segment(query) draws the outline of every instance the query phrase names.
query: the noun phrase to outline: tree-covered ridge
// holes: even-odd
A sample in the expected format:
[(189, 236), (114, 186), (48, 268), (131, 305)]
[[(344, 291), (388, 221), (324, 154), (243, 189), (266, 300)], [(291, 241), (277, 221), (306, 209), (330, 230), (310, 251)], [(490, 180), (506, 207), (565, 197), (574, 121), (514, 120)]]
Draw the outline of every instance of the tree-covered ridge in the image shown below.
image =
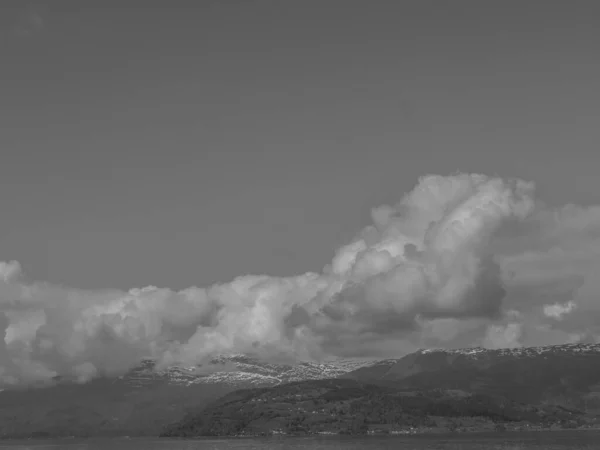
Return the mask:
[(271, 388), (244, 390), (237, 391), (224, 397), (197, 414), (190, 414), (180, 421), (170, 425), (163, 431), (162, 436), (214, 436), (253, 435), (274, 433), (296, 434), (324, 433), (328, 432), (358, 434), (377, 429), (388, 430), (426, 429), (431, 430), (464, 428), (501, 427), (508, 423), (524, 423), (550, 427), (553, 423), (575, 428), (588, 421), (581, 412), (555, 406), (538, 406), (521, 404), (502, 397), (447, 390), (411, 391), (348, 380), (337, 379), (295, 383)]

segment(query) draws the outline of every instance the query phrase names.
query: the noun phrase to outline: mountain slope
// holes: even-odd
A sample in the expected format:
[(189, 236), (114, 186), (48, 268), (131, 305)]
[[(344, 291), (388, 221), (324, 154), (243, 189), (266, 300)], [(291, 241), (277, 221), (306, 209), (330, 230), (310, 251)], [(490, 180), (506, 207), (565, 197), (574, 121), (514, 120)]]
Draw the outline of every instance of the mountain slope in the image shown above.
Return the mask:
[(398, 359), (384, 360), (341, 376), (364, 382), (389, 383), (407, 388), (424, 389), (440, 388), (451, 389), (463, 389), (467, 391), (501, 395), (511, 399), (534, 403), (551, 403), (591, 410), (600, 410), (600, 344), (570, 344), (555, 346), (492, 350), (479, 348), (452, 350), (422, 350)]
[(373, 385), (346, 379), (301, 382), (260, 389), (239, 390), (216, 401), (199, 413), (189, 415), (165, 428), (161, 436), (226, 436), (239, 435), (336, 433), (349, 434), (364, 434), (374, 429), (406, 431), (416, 428), (426, 432), (447, 431), (458, 427), (474, 431), (493, 430), (500, 424), (533, 424), (546, 427), (555, 424), (574, 427), (588, 423), (588, 419), (578, 412), (551, 406), (539, 407), (523, 404), (499, 397), (455, 391), (434, 390), (430, 391), (408, 391), (388, 386)]
[(541, 405), (557, 405), (600, 413), (600, 345), (566, 345), (560, 346), (506, 350), (465, 349), (459, 350), (423, 350), (398, 359), (375, 361), (339, 360), (325, 363), (271, 364), (243, 355), (218, 356), (208, 365), (197, 367), (173, 367), (158, 371), (153, 361), (145, 361), (122, 377), (110, 379), (97, 379), (85, 384), (76, 384), (63, 380), (52, 387), (17, 391), (6, 389), (0, 393), (0, 436), (29, 436), (33, 434), (53, 436), (76, 435), (154, 435), (164, 424), (176, 421), (187, 414), (196, 413), (220, 397), (238, 389), (259, 388), (283, 388), (289, 383), (337, 378), (388, 388), (427, 392), (439, 388), (502, 398), (512, 401)]

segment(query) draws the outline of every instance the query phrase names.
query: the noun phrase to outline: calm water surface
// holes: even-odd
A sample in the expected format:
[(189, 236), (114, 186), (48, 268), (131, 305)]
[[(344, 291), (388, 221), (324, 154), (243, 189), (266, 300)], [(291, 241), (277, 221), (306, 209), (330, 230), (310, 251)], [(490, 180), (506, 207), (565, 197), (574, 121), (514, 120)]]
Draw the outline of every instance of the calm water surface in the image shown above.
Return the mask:
[(413, 437), (378, 437), (356, 438), (325, 437), (321, 438), (223, 439), (217, 440), (119, 439), (103, 439), (48, 441), (0, 441), (0, 450), (176, 450), (330, 450), (430, 450), (517, 450), (524, 449), (547, 450), (563, 450), (600, 449), (600, 432), (580, 431), (582, 432), (564, 432), (507, 434), (495, 435), (463, 435), (428, 437), (421, 436)]

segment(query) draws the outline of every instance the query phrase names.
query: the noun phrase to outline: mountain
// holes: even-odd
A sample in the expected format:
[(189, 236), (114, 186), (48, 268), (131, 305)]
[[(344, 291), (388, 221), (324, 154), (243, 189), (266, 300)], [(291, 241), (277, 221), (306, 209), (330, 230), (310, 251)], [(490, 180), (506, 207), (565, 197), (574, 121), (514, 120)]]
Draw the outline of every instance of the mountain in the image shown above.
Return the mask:
[(217, 356), (209, 365), (197, 367), (174, 366), (164, 370), (157, 370), (154, 361), (146, 360), (121, 377), (96, 379), (84, 384), (79, 384), (63, 379), (49, 387), (14, 390), (6, 389), (0, 392), (0, 437), (58, 436), (125, 435), (154, 435), (164, 426), (234, 390), (242, 388), (278, 385), (293, 381), (333, 378), (360, 367), (367, 362), (342, 360), (320, 364), (314, 363), (302, 363), (295, 365), (265, 363), (251, 357), (242, 355)]
[(175, 366), (160, 370), (152, 360), (146, 360), (123, 376), (116, 378), (99, 378), (83, 385), (60, 379), (52, 387), (0, 391), (0, 437), (91, 435), (154, 435), (168, 423), (176, 422), (186, 415), (195, 415), (221, 397), (240, 389), (283, 389), (291, 383), (321, 383), (328, 379), (407, 392), (431, 392), (436, 389), (503, 399), (508, 402), (526, 403), (538, 407), (558, 406), (600, 414), (600, 345), (580, 345), (493, 350), (477, 348), (453, 350), (422, 350), (400, 358), (375, 361), (339, 360), (322, 363), (276, 364), (263, 362), (248, 355), (225, 355), (214, 358), (209, 364), (193, 367)]
[(162, 437), (223, 436), (252, 436), (270, 434), (365, 434), (371, 432), (444, 432), (457, 430), (466, 431), (490, 431), (504, 429), (563, 427), (572, 428), (589, 426), (595, 422), (580, 412), (555, 406), (537, 406), (524, 404), (496, 396), (438, 389), (427, 391), (404, 390), (396, 387), (369, 384), (347, 379), (298, 382), (267, 388), (239, 390), (227, 395), (194, 414), (190, 414), (163, 429)]
[(251, 435), (274, 432), (286, 434), (323, 432), (344, 433), (362, 433), (376, 429), (382, 430), (416, 428), (432, 432), (457, 428), (473, 430), (494, 429), (498, 427), (547, 427), (551, 425), (569, 428), (600, 424), (600, 345), (573, 344), (555, 346), (492, 350), (480, 348), (446, 350), (440, 349), (421, 350), (401, 358), (376, 361), (340, 375), (337, 380), (308, 381), (278, 385), (260, 389), (243, 389), (227, 395), (200, 411), (189, 414), (164, 429), (163, 436), (216, 435)]
[(422, 350), (408, 355), (402, 358), (382, 360), (343, 375), (343, 377), (365, 382), (375, 382), (416, 389), (442, 388), (447, 389), (461, 389), (473, 392), (501, 395), (510, 399), (538, 404), (557, 404), (592, 411), (600, 410), (600, 344), (568, 344), (553, 346), (493, 350), (478, 348), (447, 350), (438, 349)]

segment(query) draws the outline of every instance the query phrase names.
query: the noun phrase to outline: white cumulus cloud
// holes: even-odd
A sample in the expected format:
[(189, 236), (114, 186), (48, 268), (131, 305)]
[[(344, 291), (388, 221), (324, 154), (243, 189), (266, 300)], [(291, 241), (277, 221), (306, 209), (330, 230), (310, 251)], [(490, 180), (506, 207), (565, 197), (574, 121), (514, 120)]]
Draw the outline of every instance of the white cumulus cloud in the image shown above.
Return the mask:
[[(88, 291), (22, 281), (18, 262), (0, 263), (0, 327), (5, 338), (0, 343), (0, 381), (6, 384), (41, 382), (61, 375), (83, 382), (98, 376), (120, 374), (137, 364), (141, 358), (152, 357), (164, 365), (175, 363), (195, 364), (217, 353), (250, 352), (266, 358), (317, 359), (338, 355), (399, 355), (425, 345), (486, 345), (492, 347), (521, 345), (543, 333), (563, 333), (565, 337), (592, 333), (595, 323), (585, 318), (585, 311), (598, 311), (595, 269), (600, 268), (600, 238), (597, 209), (572, 206), (567, 210), (545, 210), (534, 201), (534, 184), (519, 180), (494, 178), (475, 174), (458, 174), (450, 176), (426, 176), (396, 204), (377, 207), (372, 212), (373, 223), (358, 233), (352, 241), (335, 252), (331, 262), (322, 271), (281, 278), (264, 275), (243, 275), (227, 283), (178, 291), (150, 286), (143, 289)], [(561, 321), (556, 321), (557, 305), (572, 305)]]

